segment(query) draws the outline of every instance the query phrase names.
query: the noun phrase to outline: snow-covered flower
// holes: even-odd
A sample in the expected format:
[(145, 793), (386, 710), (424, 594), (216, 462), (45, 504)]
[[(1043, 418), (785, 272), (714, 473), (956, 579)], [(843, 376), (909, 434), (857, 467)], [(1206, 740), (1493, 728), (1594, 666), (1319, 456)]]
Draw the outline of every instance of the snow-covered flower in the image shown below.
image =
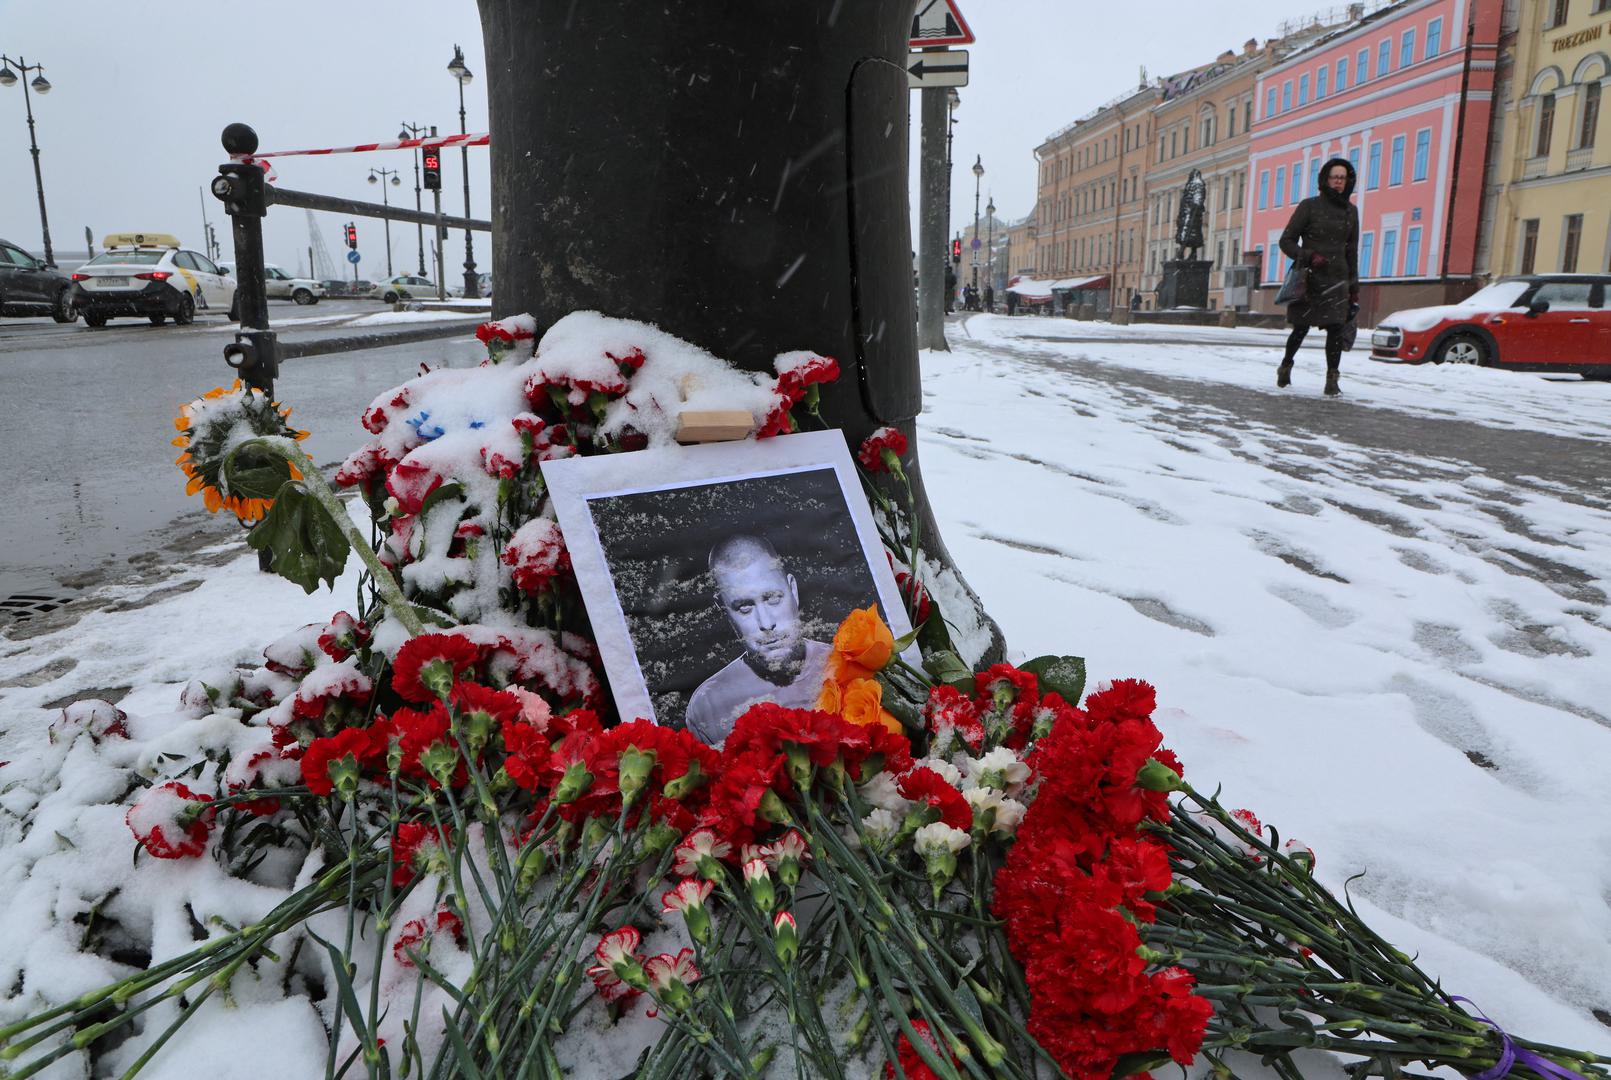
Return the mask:
[(63, 740), (70, 742), (82, 733), (88, 733), (92, 742), (98, 745), (108, 738), (128, 739), (127, 714), (115, 705), (104, 700), (91, 698), (74, 702), (62, 709), (59, 717), (49, 728), (49, 740), (52, 744)]
[(153, 856), (166, 859), (176, 859), (199, 856), (204, 851), (213, 820), (212, 796), (195, 792), (179, 781), (168, 781), (145, 791), (126, 812), (126, 823), (140, 844)]
[(1306, 871), (1312, 873), (1315, 865), (1315, 853), (1310, 846), (1297, 839), (1287, 839), (1283, 845), (1282, 851), (1286, 857)]

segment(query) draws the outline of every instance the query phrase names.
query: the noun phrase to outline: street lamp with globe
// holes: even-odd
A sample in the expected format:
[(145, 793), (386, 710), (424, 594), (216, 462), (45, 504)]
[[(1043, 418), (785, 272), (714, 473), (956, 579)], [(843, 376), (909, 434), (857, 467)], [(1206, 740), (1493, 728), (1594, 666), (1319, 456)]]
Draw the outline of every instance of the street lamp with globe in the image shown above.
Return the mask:
[(985, 170), (982, 164), (982, 159), (981, 155), (976, 155), (976, 161), (972, 169), (976, 181), (974, 223), (971, 246), (972, 252), (972, 283), (976, 298), (978, 296), (979, 282), (979, 266), (978, 251), (980, 240), (978, 236), (980, 214), (979, 210), (980, 186)]
[[(447, 67), (459, 87), (459, 116), (462, 134), (467, 134), (464, 89), (473, 79), (472, 73), (465, 64), (462, 49), (455, 44), (453, 58)], [(464, 266), (464, 298), (478, 298), (480, 294), (473, 253), (472, 231), (467, 227), (465, 231), (466, 255)], [(468, 172), (468, 148), (461, 145), (464, 181), (463, 189), (465, 219), (469, 219), (471, 214)]]
[(993, 313), (994, 296), (996, 291), (996, 280), (993, 267), (993, 258), (994, 252), (993, 237), (994, 216), (996, 209), (991, 195), (986, 207), (987, 221), (987, 240), (986, 247), (987, 271), (986, 276), (988, 288), (992, 296), (987, 308)]
[[(400, 181), (397, 170), (381, 168), (371, 168), (368, 177), (368, 182), (372, 184), (380, 183), (383, 200), (383, 207), (389, 208), (389, 202), (386, 191), (386, 177), (390, 177), (389, 182), (391, 186), (400, 186)], [(394, 276), (390, 235), (390, 218), (383, 218), (385, 231), (387, 260), (387, 278)]]
[[(40, 152), (35, 136), (35, 122), (31, 109), (30, 87), (40, 95), (47, 94), (53, 86), (43, 75), (43, 64), (27, 65), (21, 56), (14, 60), (0, 53), (0, 86), (10, 87), (22, 79), (26, 113), (41, 221), (44, 256), (46, 265), (54, 265), (52, 245), (50, 237), (40, 162)], [(29, 71), (35, 71), (39, 73), (31, 82), (25, 80)]]

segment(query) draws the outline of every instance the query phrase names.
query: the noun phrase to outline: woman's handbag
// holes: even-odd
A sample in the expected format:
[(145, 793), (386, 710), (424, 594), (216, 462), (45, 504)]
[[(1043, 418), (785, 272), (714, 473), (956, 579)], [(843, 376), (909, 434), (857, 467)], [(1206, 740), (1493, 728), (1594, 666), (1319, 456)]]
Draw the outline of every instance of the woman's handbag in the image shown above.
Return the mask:
[(1294, 261), (1288, 271), (1283, 284), (1274, 299), (1274, 303), (1278, 305), (1285, 305), (1304, 300), (1306, 295), (1306, 272), (1299, 262)]

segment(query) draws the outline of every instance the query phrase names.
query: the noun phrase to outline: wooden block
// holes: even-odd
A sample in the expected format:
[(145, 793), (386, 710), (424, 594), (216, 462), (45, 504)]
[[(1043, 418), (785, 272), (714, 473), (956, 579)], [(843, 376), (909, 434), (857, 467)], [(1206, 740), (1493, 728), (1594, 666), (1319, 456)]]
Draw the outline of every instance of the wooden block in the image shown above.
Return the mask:
[(742, 440), (748, 436), (754, 426), (754, 417), (746, 410), (684, 410), (679, 417), (680, 424), (676, 441), (685, 444)]

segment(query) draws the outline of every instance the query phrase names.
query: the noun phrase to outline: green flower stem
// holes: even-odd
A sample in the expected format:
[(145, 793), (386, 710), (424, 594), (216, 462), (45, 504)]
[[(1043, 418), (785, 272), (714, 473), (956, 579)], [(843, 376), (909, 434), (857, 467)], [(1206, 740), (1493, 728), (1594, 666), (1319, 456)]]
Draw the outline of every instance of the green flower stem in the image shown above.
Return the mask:
[(387, 610), (412, 636), (424, 633), (424, 626), (413, 606), (404, 596), (391, 571), (382, 564), (368, 541), (358, 532), (344, 505), (328, 484), (316, 463), (291, 438), (276, 436), (248, 440), (235, 449), (237, 453), (248, 446), (258, 445), (277, 452), (297, 467), (302, 474), (304, 486), (328, 513), (372, 576), (374, 586)]
[(207, 986), (162, 1033), (132, 1064), (121, 1076), (121, 1080), (132, 1080), (154, 1057), (166, 1043), (200, 1008), (219, 985), (211, 982)]

